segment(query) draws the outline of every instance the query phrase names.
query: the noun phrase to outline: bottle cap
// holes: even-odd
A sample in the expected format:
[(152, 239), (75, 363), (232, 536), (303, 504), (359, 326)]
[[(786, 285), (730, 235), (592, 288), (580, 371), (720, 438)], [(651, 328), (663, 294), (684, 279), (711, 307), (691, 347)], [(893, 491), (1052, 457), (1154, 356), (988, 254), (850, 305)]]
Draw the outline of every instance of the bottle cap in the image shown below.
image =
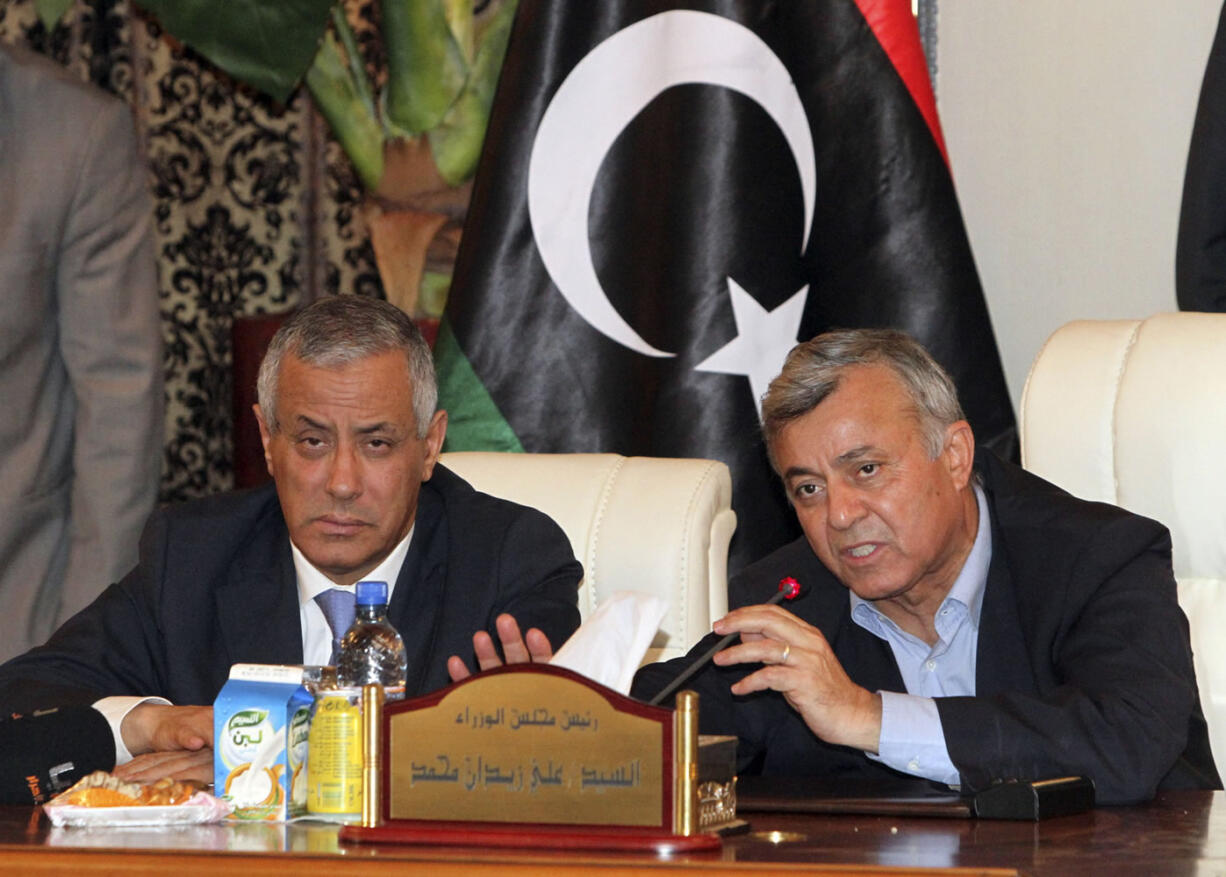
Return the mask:
[(380, 581), (361, 581), (356, 584), (355, 593), (355, 604), (365, 606), (386, 604), (388, 599), (388, 587), (386, 582)]

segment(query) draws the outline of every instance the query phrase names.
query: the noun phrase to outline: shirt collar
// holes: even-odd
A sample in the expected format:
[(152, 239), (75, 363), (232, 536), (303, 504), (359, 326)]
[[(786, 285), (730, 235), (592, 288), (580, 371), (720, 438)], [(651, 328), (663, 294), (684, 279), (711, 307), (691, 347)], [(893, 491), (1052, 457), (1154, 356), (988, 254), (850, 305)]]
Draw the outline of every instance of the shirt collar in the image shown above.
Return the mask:
[[(977, 533), (971, 550), (942, 605), (951, 601), (959, 603), (967, 609), (967, 616), (977, 629), (980, 616), (992, 551), (991, 521), (985, 493), (978, 484), (973, 484), (978, 510), (978, 524)], [(858, 622), (866, 621), (865, 611), (857, 608), (862, 605), (874, 616), (888, 622), (873, 603), (861, 598), (849, 589), (851, 612)]]
[[(335, 583), (311, 563), (291, 540), (291, 550), (295, 571), (300, 604), (308, 604), (320, 593), (328, 589), (337, 588), (352, 590), (354, 586), (342, 586)], [(388, 585), (388, 598), (389, 604), (416, 526), (415, 521), (406, 536), (399, 542), (386, 558), (363, 578), (369, 581), (385, 581)]]
[(946, 599), (957, 600), (967, 607), (970, 619), (978, 626), (992, 553), (992, 528), (986, 496), (983, 490), (976, 483), (974, 487), (978, 509), (978, 529), (972, 549)]

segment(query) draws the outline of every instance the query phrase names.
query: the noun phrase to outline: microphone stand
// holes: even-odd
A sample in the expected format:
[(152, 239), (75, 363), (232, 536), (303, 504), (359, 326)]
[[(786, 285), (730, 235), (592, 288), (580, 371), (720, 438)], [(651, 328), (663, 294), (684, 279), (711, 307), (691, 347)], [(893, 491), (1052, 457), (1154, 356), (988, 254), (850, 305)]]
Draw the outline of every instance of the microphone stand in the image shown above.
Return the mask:
[[(676, 690), (711, 660), (715, 654), (730, 644), (740, 634), (732, 633), (723, 637), (694, 661), (678, 676), (647, 703), (651, 705), (657, 705)], [(776, 605), (785, 600), (792, 600), (801, 595), (803, 590), (798, 581), (790, 576), (780, 580), (778, 591), (763, 605)]]

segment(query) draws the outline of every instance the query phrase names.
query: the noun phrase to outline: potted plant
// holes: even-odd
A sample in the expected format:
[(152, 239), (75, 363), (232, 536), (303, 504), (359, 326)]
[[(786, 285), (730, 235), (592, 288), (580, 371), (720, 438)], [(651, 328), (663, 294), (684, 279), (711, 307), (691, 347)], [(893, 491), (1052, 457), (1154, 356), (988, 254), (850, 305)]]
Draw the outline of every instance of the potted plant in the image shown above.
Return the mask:
[[(352, 164), (367, 193), (365, 212), (376, 260), (387, 298), (412, 316), (427, 323), (441, 315), (461, 227), (516, 6), (516, 0), (379, 0), (379, 39), (386, 76), (382, 88), (375, 89), (342, 0), (229, 0), (220, 7), (216, 0), (134, 0), (170, 34), (231, 75), (283, 103), (303, 82)], [(50, 28), (67, 12), (74, 0), (34, 0), (42, 19)]]

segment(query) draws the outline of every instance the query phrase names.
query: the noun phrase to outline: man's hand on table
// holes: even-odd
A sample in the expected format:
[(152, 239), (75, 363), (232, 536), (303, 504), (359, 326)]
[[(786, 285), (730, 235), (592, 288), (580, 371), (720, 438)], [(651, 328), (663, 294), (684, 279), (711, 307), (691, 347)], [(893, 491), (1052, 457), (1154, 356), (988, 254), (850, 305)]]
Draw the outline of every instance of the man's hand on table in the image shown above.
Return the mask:
[(178, 780), (194, 780), (206, 784), (213, 781), (214, 775), (213, 751), (210, 746), (199, 750), (180, 750), (146, 753), (135, 757), (130, 761), (115, 768), (112, 773), (121, 780), (147, 783), (152, 783), (163, 778)]
[(212, 706), (178, 706), (150, 703), (135, 706), (124, 718), (121, 727), (124, 745), (135, 756), (130, 762), (116, 767), (113, 774), (125, 780), (149, 782), (165, 777), (176, 779), (193, 779), (208, 783), (213, 777), (213, 754), (211, 746), (213, 729)]
[(185, 750), (198, 750), (211, 746), (213, 731), (212, 706), (180, 706), (152, 703), (144, 703), (135, 707), (124, 717), (121, 728), (124, 744), (134, 756), (154, 751)]
[[(529, 629), (526, 636), (522, 634), (517, 622), (511, 615), (504, 613), (496, 618), (496, 628), (507, 664), (534, 663), (547, 663), (552, 656), (552, 647), (546, 635), (537, 628)], [(488, 632), (480, 631), (473, 635), (473, 647), (480, 671), (504, 665)], [(448, 672), (454, 683), (473, 675), (466, 664), (459, 656), (453, 655), (448, 660)]]

